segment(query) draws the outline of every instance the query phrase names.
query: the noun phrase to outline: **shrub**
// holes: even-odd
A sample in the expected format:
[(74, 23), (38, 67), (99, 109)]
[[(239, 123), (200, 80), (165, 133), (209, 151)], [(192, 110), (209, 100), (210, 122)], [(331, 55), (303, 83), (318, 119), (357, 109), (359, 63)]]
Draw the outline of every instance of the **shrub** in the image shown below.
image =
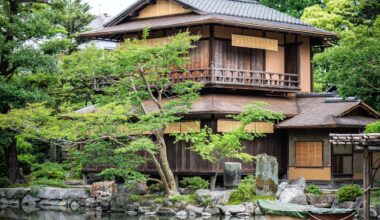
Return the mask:
[(158, 183), (153, 184), (149, 185), (149, 191), (152, 192), (160, 192), (165, 190), (162, 184)]
[(318, 186), (314, 184), (311, 184), (307, 186), (306, 189), (306, 193), (308, 193), (316, 195), (321, 195), (322, 193), (322, 192), (319, 186)]
[(239, 184), (236, 192), (239, 196), (244, 202), (249, 201), (250, 197), (254, 195), (255, 195), (256, 187), (256, 180), (254, 176), (250, 175), (248, 176), (246, 176)]
[(38, 179), (31, 181), (31, 185), (36, 186), (49, 186), (63, 188), (67, 188), (68, 186), (69, 185), (65, 184), (65, 181), (61, 179), (51, 179), (42, 178)]
[(35, 165), (35, 166), (31, 175), (31, 179), (32, 181), (36, 181), (40, 179), (46, 179), (50, 180), (51, 179), (64, 180), (65, 178), (65, 172), (63, 168), (60, 164), (56, 163), (46, 162), (48, 163), (39, 164)]
[(0, 177), (0, 188), (4, 188), (8, 187), (12, 184), (8, 178), (6, 177)]
[(355, 184), (351, 184), (347, 185), (340, 187), (337, 194), (338, 200), (340, 203), (346, 201), (355, 201), (356, 198), (362, 196), (363, 194), (363, 192), (360, 186)]
[(193, 191), (195, 191), (199, 189), (208, 189), (209, 185), (209, 182), (200, 177), (196, 176), (197, 177), (189, 177), (185, 178), (179, 182), (184, 187), (190, 188)]

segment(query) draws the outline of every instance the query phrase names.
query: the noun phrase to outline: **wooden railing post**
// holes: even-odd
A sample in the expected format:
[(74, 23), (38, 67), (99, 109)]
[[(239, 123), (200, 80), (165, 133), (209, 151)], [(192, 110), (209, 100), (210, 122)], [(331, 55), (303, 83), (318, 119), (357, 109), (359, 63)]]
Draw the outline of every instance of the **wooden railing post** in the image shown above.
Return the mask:
[(211, 62), (211, 67), (210, 71), (211, 77), (211, 82), (212, 84), (215, 83), (215, 73), (214, 64), (215, 63)]

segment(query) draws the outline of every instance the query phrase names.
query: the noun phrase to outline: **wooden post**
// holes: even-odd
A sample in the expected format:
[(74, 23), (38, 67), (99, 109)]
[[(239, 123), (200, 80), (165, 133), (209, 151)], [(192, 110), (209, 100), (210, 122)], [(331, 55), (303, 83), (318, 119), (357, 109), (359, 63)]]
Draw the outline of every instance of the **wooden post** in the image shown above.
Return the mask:
[(50, 155), (50, 162), (58, 162), (57, 159), (57, 146), (53, 143), (51, 141), (50, 146), (50, 151), (49, 149), (50, 153), (49, 151)]
[(363, 187), (365, 191), (364, 192), (363, 211), (363, 216), (364, 220), (368, 220), (370, 219), (369, 215), (370, 211), (370, 188), (369, 190), (370, 184), (370, 161), (369, 157), (368, 146), (364, 146), (363, 155)]

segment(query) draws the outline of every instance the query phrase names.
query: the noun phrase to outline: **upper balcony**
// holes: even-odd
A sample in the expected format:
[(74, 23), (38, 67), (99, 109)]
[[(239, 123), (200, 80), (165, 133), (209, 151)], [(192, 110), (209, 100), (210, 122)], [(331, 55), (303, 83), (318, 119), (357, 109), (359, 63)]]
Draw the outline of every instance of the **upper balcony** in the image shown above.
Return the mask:
[(206, 87), (227, 87), (239, 89), (245, 89), (266, 90), (284, 92), (294, 92), (300, 90), (299, 75), (290, 73), (280, 73), (260, 71), (219, 68), (212, 67), (207, 69), (188, 70), (184, 72), (171, 72), (169, 76), (171, 83), (177, 83), (189, 80), (204, 83)]

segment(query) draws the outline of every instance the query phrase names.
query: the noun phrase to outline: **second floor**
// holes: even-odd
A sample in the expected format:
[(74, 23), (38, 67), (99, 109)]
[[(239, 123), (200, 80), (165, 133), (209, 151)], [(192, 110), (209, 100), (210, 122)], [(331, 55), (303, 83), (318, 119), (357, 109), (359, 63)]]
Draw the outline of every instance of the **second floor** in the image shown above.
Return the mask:
[(108, 22), (104, 28), (84, 33), (82, 37), (89, 39), (98, 39), (122, 42), (127, 38), (141, 38), (143, 29), (148, 26), (151, 30), (150, 37), (145, 42), (152, 45), (166, 42), (169, 37), (183, 31), (188, 31), (201, 37), (197, 45), (190, 53), (191, 59), (184, 72), (173, 71), (170, 75), (170, 79), (174, 83), (186, 80), (192, 80), (202, 82), (208, 87), (255, 90), (290, 93), (297, 92), (309, 92), (313, 91), (312, 46), (321, 46), (325, 40), (333, 38), (334, 34), (313, 27), (287, 15), (266, 7), (253, 0), (157, 0), (153, 1), (139, 1)]

